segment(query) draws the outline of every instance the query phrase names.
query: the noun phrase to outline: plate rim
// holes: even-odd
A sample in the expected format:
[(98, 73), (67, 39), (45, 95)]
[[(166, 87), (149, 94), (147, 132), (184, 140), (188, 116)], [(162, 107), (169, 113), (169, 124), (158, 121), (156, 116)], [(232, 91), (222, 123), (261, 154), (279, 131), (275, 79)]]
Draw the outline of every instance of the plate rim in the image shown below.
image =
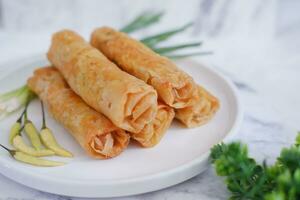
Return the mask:
[[(113, 180), (107, 180), (100, 182), (97, 180), (82, 181), (78, 180), (64, 180), (55, 178), (42, 174), (36, 174), (33, 172), (22, 170), (13, 166), (6, 166), (0, 161), (0, 173), (12, 180), (26, 186), (42, 191), (65, 196), (89, 198), (102, 197), (117, 197), (135, 195), (154, 191), (172, 186), (189, 179), (199, 174), (207, 168), (209, 156), (209, 151), (190, 161), (171, 169), (164, 170), (154, 174), (151, 174), (140, 177), (128, 178)], [(199, 65), (206, 70), (211, 72), (224, 82), (230, 90), (235, 101), (236, 111), (236, 118), (235, 118), (231, 128), (221, 141), (228, 142), (232, 140), (239, 130), (243, 117), (243, 108), (239, 96), (238, 90), (231, 80), (225, 75), (213, 68), (211, 64), (192, 59), (184, 59), (190, 61)], [(56, 191), (57, 188), (53, 187), (52, 189), (46, 188), (37, 184), (25, 184), (22, 180), (34, 177), (35, 180), (50, 182), (53, 186), (63, 184), (80, 187), (83, 184), (87, 186), (104, 188), (110, 191), (101, 191), (96, 194), (88, 194), (88, 192), (77, 191), (76, 194), (69, 192)], [(16, 67), (6, 73), (2, 73), (1, 80), (23, 67), (27, 63), (41, 61), (46, 61), (44, 54), (36, 54), (22, 59), (23, 64), (19, 64), (21, 59), (2, 63), (1, 65), (13, 65), (14, 63), (18, 63)], [(128, 187), (135, 187), (132, 185), (137, 185), (146, 181), (156, 181), (160, 182), (161, 179), (165, 179), (164, 183), (157, 183), (146, 189), (141, 189), (138, 191), (128, 191)], [(175, 181), (172, 175), (182, 173), (187, 172), (182, 177), (178, 177)], [(121, 191), (119, 187), (123, 187), (126, 186), (127, 190)], [(117, 189), (108, 189), (112, 186)], [(9, 174), (14, 173), (13, 177)], [(173, 179), (171, 181), (167, 179)], [(203, 165), (201, 170), (201, 165)]]

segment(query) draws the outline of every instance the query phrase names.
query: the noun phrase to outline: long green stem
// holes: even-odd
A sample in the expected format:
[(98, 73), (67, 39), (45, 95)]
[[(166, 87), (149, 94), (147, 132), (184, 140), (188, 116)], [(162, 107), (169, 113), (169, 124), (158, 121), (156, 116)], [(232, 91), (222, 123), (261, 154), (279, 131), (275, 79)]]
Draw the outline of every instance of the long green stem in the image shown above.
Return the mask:
[(170, 46), (157, 48), (153, 48), (154, 51), (159, 54), (164, 54), (176, 51), (182, 49), (193, 47), (197, 47), (203, 44), (201, 43), (203, 42), (197, 42), (195, 43), (189, 43), (185, 44), (177, 45)]
[(20, 102), (21, 105), (22, 103), (22, 106), (26, 105), (26, 101), (27, 102), (31, 92), (27, 86), (25, 85), (24, 89), (23, 90), (19, 95), (18, 98)]
[(0, 95), (0, 101), (4, 101), (9, 99), (13, 97), (15, 97), (19, 95), (25, 90), (26, 90), (26, 87), (28, 86), (25, 85), (21, 87), (8, 92), (4, 93)]
[(24, 121), (27, 122), (28, 121), (27, 110), (28, 104), (26, 104), (25, 109), (24, 117)]
[(189, 23), (179, 28), (172, 30), (164, 32), (151, 36), (146, 37), (140, 40), (143, 43), (149, 47), (153, 47), (158, 44), (158, 43), (166, 40), (178, 33), (185, 31), (185, 30), (193, 25), (193, 23)]
[(128, 33), (131, 33), (140, 29), (145, 28), (151, 25), (152, 25), (160, 20), (164, 13), (162, 12), (148, 12), (144, 13), (135, 18), (134, 20), (127, 25), (120, 29), (120, 31)]
[(30, 91), (29, 90), (30, 94), (28, 94), (25, 102), (24, 117), (25, 124), (28, 120), (27, 111), (28, 111), (28, 107), (31, 101), (34, 97), (34, 94)]
[(171, 59), (182, 59), (188, 57), (196, 56), (205, 55), (210, 55), (214, 53), (210, 51), (206, 52), (199, 52), (191, 53), (183, 54), (171, 55), (173, 54), (169, 55), (164, 55), (167, 57)]
[(20, 116), (17, 120), (17, 121), (15, 122), (22, 123), (22, 119), (25, 113), (25, 108), (24, 110)]
[(43, 102), (41, 101), (42, 116), (42, 128), (40, 129), (44, 129), (47, 128), (46, 125), (45, 114)]

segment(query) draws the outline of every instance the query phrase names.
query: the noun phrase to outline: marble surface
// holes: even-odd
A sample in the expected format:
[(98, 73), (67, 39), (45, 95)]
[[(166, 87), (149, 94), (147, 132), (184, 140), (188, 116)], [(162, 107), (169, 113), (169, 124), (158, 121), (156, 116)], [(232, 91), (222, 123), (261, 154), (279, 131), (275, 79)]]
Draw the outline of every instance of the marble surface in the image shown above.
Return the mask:
[[(109, 24), (116, 27), (121, 26), (142, 10), (147, 9), (163, 9), (168, 12), (161, 24), (139, 34), (145, 35), (169, 27), (173, 27), (191, 20), (195, 23), (194, 28), (181, 37), (173, 39), (177, 41), (190, 40), (204, 40), (204, 45), (201, 49), (211, 50), (215, 53), (210, 56), (195, 58), (207, 63), (229, 77), (238, 88), (245, 111), (245, 115), (241, 129), (236, 138), (248, 144), (250, 149), (251, 156), (261, 161), (265, 159), (271, 163), (275, 160), (281, 148), (292, 143), (297, 131), (300, 130), (300, 97), (299, 93), (300, 81), (300, 59), (299, 55), (300, 47), (300, 26), (299, 1), (293, 0), (270, 0), (262, 1), (258, 0), (246, 1), (231, 0), (221, 1), (201, 0), (131, 1), (127, 0), (115, 1), (75, 1), (35, 1), (1, 0), (0, 5), (0, 73), (4, 70), (13, 70), (5, 68), (5, 63), (18, 58), (27, 57), (41, 52), (45, 52), (48, 47), (51, 33), (61, 28), (69, 27), (76, 30), (87, 37), (92, 28), (105, 24)], [(228, 193), (222, 179), (216, 176), (211, 166), (207, 171), (188, 181), (163, 190), (141, 195), (119, 198), (123, 200), (186, 199), (219, 200), (228, 198)], [(16, 183), (0, 175), (0, 200), (38, 200), (77, 199), (49, 194), (37, 191)]]

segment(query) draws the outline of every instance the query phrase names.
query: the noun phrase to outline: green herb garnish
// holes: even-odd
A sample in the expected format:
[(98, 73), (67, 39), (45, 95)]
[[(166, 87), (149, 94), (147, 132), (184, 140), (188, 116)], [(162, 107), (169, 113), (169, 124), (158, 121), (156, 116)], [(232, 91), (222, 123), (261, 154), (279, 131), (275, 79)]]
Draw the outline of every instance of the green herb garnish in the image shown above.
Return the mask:
[(146, 12), (138, 16), (131, 22), (127, 25), (120, 29), (120, 31), (128, 33), (132, 33), (133, 32), (139, 30), (143, 28), (145, 28), (156, 23), (160, 20), (164, 13), (162, 12)]
[(159, 54), (164, 54), (176, 51), (182, 49), (186, 48), (195, 47), (201, 46), (202, 42), (197, 42), (193, 43), (189, 43), (177, 45), (162, 47), (157, 48), (153, 48), (153, 52), (154, 51)]
[(300, 133), (298, 135), (295, 144), (289, 148), (284, 148), (274, 165), (268, 167), (264, 162), (262, 165), (258, 164), (254, 159), (249, 157), (248, 153), (247, 146), (238, 142), (234, 142), (229, 144), (219, 144), (214, 146), (211, 150), (211, 161), (215, 168), (217, 175), (226, 177), (225, 180), (228, 189), (232, 194), (230, 199), (235, 200), (300, 200), (300, 149), (299, 145)]
[(186, 58), (187, 57), (197, 56), (204, 55), (210, 55), (214, 53), (212, 52), (208, 51), (210, 52), (197, 52), (182, 54), (161, 54), (173, 60)]
[(164, 32), (150, 36), (144, 38), (140, 40), (140, 41), (146, 45), (151, 48), (158, 44), (159, 43), (166, 40), (179, 33), (185, 31), (185, 30), (193, 25), (193, 23), (189, 23), (181, 27), (177, 28), (176, 29)]
[(32, 98), (32, 94), (33, 94), (26, 85), (8, 92), (0, 95), (0, 119), (2, 119), (22, 107), (26, 104), (28, 98)]

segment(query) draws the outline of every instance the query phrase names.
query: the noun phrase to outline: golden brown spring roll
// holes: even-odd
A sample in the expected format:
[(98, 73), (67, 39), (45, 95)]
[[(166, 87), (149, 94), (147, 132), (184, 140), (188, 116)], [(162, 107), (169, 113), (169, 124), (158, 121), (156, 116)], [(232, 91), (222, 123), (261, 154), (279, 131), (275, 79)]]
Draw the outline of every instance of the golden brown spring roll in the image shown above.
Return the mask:
[(120, 32), (108, 27), (97, 28), (92, 34), (91, 39), (91, 44), (102, 52), (106, 56), (125, 71), (143, 80), (150, 85), (152, 85), (157, 91), (160, 100), (161, 100), (168, 105), (174, 108), (183, 108), (193, 104), (195, 100), (194, 96), (196, 93), (196, 85), (191, 77), (176, 66), (172, 61), (167, 58), (157, 54), (140, 42), (128, 36), (127, 34)]
[(53, 67), (44, 67), (46, 68), (41, 68), (35, 71), (33, 76), (28, 81), (29, 88), (37, 94), (47, 106), (52, 116), (66, 128), (82, 147), (91, 157), (102, 159), (111, 158), (118, 155), (127, 147), (129, 140), (129, 135), (121, 129), (116, 127), (114, 124), (103, 115), (90, 108), (82, 99), (71, 90), (64, 80), (61, 74)]
[(101, 52), (94, 48), (80, 36), (74, 32), (68, 30), (64, 30), (53, 34), (51, 46), (48, 52), (48, 58), (53, 65), (60, 71), (72, 89), (90, 106), (106, 116), (117, 126), (131, 132), (138, 132), (142, 130), (146, 124), (151, 123), (156, 114), (157, 108), (157, 94), (153, 87), (146, 84), (141, 80), (121, 70), (113, 63), (108, 60)]
[(158, 110), (155, 118), (153, 122), (145, 126), (143, 130), (141, 132), (133, 134), (132, 132), (131, 137), (137, 141), (144, 147), (152, 147), (159, 143), (162, 138), (169, 127), (175, 115), (174, 109), (162, 103), (158, 103)]
[(219, 100), (203, 88), (200, 86), (198, 86), (198, 98), (197, 103), (191, 106), (185, 108), (179, 109), (176, 110), (176, 113), (175, 118), (176, 118), (181, 121), (184, 125), (190, 128), (199, 126), (204, 124), (208, 122), (215, 114), (219, 108), (220, 107)]

